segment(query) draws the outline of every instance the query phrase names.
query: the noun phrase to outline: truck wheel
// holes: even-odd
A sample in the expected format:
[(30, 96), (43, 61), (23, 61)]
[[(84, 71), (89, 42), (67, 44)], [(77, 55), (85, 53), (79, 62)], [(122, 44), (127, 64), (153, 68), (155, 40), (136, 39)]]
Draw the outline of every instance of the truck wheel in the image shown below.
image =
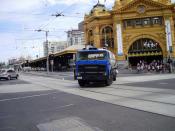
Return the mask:
[(82, 80), (78, 80), (79, 86), (81, 87), (85, 86), (85, 82)]
[(107, 78), (106, 82), (106, 86), (108, 86), (112, 84), (114, 77), (112, 71), (110, 72), (110, 76), (111, 77)]
[(113, 81), (116, 81), (116, 74), (114, 74), (113, 77)]
[(116, 81), (116, 76), (114, 76), (113, 79), (113, 81)]
[(112, 74), (113, 80), (114, 81), (116, 81), (117, 73), (117, 71), (115, 70), (113, 70), (113, 76)]
[(110, 78), (111, 79), (107, 79), (105, 84), (107, 85), (105, 86), (110, 86), (112, 83), (112, 79)]

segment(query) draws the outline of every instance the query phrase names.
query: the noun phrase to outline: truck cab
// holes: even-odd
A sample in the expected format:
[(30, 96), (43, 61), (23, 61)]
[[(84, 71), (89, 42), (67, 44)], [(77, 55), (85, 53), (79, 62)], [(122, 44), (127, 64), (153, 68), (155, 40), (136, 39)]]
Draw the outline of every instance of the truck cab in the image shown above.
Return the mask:
[(116, 62), (115, 55), (110, 51), (106, 49), (98, 49), (93, 47), (93, 48), (79, 50), (77, 53), (76, 58), (75, 65), (74, 78), (79, 81), (78, 82), (80, 86), (81, 87), (82, 87), (91, 82), (103, 82), (108, 86), (112, 84), (112, 82), (116, 80), (116, 74), (117, 76), (116, 67)]

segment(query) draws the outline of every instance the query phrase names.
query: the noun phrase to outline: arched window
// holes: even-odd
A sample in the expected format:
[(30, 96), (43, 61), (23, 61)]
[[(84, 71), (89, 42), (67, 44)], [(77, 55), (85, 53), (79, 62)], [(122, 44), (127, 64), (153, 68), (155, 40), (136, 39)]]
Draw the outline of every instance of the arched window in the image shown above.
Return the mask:
[(108, 47), (113, 48), (114, 46), (113, 32), (113, 31), (112, 27), (108, 26), (107, 26), (103, 28), (102, 31), (101, 42), (101, 46), (104, 47)]
[(88, 45), (93, 45), (94, 44), (93, 31), (94, 30), (89, 30), (88, 33)]

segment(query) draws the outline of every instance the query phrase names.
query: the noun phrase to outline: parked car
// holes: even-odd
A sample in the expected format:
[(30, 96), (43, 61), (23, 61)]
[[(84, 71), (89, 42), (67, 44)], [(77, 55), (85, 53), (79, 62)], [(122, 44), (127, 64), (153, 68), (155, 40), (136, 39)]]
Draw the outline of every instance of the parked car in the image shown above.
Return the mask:
[(13, 69), (3, 69), (1, 70), (0, 71), (0, 79), (4, 79), (11, 80), (13, 78), (18, 79), (19, 75), (20, 74), (16, 73)]

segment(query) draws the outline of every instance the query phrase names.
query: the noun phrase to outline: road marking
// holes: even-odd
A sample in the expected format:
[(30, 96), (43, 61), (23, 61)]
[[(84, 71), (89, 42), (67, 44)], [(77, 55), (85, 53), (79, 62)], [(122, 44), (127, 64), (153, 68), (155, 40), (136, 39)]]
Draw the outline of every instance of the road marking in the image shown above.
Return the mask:
[(65, 105), (63, 106), (57, 107), (50, 109), (43, 109), (39, 111), (43, 112), (48, 111), (57, 110), (69, 107), (74, 106), (74, 104), (67, 104), (69, 105)]
[(0, 116), (0, 119), (4, 119), (14, 117), (14, 115), (8, 115), (4, 116)]
[(167, 85), (169, 83), (158, 83), (161, 85)]
[(0, 102), (10, 101), (15, 100), (17, 100), (24, 99), (37, 97), (50, 95), (53, 94), (57, 94), (59, 92), (53, 92), (51, 93), (41, 94), (28, 96), (20, 97), (13, 98), (5, 99), (1, 99)]
[(0, 130), (7, 130), (8, 129), (13, 130), (17, 129), (14, 127), (2, 127), (4, 128), (0, 128)]
[(70, 117), (62, 119), (52, 121), (47, 123), (42, 123), (38, 125), (37, 124), (37, 128), (41, 131), (103, 131), (100, 128), (96, 127), (91, 127), (87, 122), (82, 119), (78, 117)]

